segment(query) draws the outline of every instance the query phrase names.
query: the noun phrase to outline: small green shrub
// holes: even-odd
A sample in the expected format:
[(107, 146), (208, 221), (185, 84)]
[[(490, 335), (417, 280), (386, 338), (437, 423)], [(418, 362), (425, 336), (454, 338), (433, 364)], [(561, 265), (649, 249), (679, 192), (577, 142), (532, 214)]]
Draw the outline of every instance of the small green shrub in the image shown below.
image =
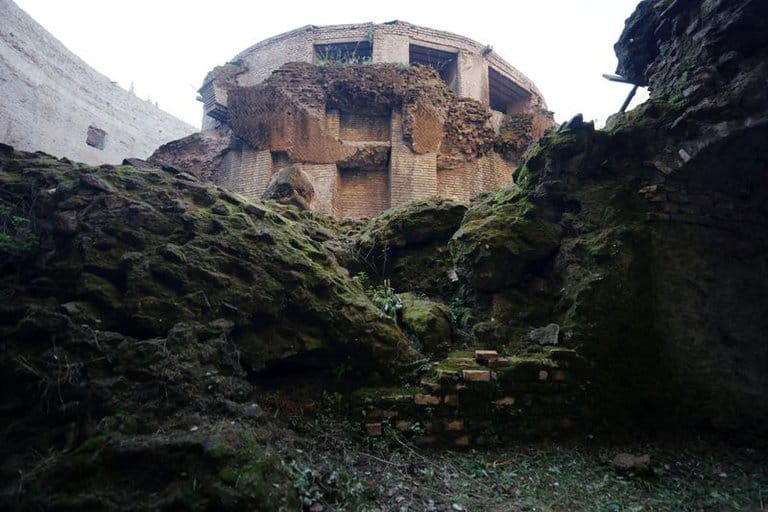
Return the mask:
[(16, 209), (4, 204), (0, 204), (0, 253), (4, 253), (11, 256), (19, 256), (29, 252), (37, 248), (39, 244), (39, 237), (34, 233), (32, 221), (29, 217), (20, 214)]
[(394, 291), (392, 287), (389, 279), (384, 279), (382, 283), (378, 285), (371, 285), (367, 275), (361, 272), (352, 278), (361, 285), (365, 289), (366, 293), (373, 303), (387, 316), (397, 322), (398, 312), (403, 308), (403, 302)]
[(468, 294), (467, 286), (462, 284), (451, 299), (449, 303), (449, 310), (451, 321), (456, 328), (465, 329), (474, 321), (473, 316), (473, 312), (471, 308), (467, 306)]

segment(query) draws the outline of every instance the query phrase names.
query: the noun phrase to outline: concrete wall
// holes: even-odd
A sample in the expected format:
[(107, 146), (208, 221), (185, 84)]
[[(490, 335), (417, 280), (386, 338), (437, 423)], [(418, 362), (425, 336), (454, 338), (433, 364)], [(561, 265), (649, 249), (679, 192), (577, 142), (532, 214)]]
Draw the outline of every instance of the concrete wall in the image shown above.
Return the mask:
[[(126, 157), (146, 158), (160, 145), (193, 133), (196, 129), (118, 86), (83, 62), (10, 0), (0, 0), (0, 141), (21, 150), (32, 151), (40, 150), (58, 156), (91, 164), (120, 163)], [(85, 144), (90, 127), (105, 132), (102, 149)]]

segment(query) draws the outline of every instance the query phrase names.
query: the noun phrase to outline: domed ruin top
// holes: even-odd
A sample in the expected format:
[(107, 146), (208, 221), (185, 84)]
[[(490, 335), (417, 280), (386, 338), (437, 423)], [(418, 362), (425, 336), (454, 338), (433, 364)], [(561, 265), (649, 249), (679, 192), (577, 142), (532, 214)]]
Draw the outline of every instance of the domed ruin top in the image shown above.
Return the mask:
[(553, 124), (552, 116), (535, 84), (486, 46), (465, 37), (399, 21), (380, 24), (369, 23), (320, 27), (306, 26), (259, 42), (208, 73), (199, 92), (204, 106), (203, 132), (189, 140), (160, 147), (154, 157), (185, 169), (194, 161), (192, 172), (249, 197), (262, 197), (277, 173), (288, 166), (303, 174), (314, 189), (305, 207), (337, 217), (367, 218), (420, 198), (436, 195), (465, 203), (477, 193), (512, 185), (514, 169), (526, 148)]
[(236, 83), (240, 86), (256, 85), (270, 76), (272, 72), (288, 62), (306, 62), (316, 64), (337, 63), (386, 63), (421, 64), (435, 68), (451, 90), (461, 96), (475, 99), (489, 106), (492, 110), (510, 114), (525, 110), (532, 106), (546, 111), (546, 104), (541, 93), (531, 80), (503, 59), (489, 46), (460, 35), (395, 20), (381, 24), (367, 23), (322, 26), (308, 25), (280, 34), (259, 42), (236, 55), (228, 64), (216, 68), (207, 75), (200, 90), (201, 99), (205, 103), (203, 128), (211, 128), (226, 118), (226, 95), (222, 84), (236, 75)]

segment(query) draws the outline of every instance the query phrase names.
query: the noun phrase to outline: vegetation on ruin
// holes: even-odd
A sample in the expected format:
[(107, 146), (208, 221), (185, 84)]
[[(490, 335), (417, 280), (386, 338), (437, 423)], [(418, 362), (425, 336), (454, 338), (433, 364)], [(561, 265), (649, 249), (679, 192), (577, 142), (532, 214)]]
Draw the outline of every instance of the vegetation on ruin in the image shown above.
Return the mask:
[[(714, 24), (696, 13), (693, 30), (715, 31), (720, 50), (758, 41), (738, 66), (645, 21), (630, 18), (627, 37), (650, 51), (639, 68), (677, 88), (696, 81), (685, 100), (664, 94), (600, 132), (578, 115), (531, 146), (512, 187), (476, 196), (469, 205), (428, 197), (366, 221), (343, 221), (269, 201), (250, 200), (173, 167), (89, 166), (0, 146), (0, 506), (2, 510), (84, 510), (529, 511), (764, 510), (768, 485), (766, 373), (766, 255), (768, 95), (764, 87), (766, 58), (765, 3), (739, 0), (750, 23)], [(695, 70), (705, 68), (734, 85), (701, 91), (696, 74), (679, 77), (669, 61), (682, 50)], [(672, 8), (681, 28), (694, 3), (644, 3), (642, 9)], [(715, 0), (698, 7), (729, 12), (731, 3)]]

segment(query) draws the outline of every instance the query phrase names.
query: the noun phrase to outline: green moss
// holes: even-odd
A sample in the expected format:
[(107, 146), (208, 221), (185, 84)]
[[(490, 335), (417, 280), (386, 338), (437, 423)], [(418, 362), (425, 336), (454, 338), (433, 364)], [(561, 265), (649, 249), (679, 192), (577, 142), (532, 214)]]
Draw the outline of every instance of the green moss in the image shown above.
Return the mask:
[(82, 274), (79, 295), (87, 302), (94, 305), (97, 310), (105, 312), (111, 312), (121, 309), (122, 294), (118, 288), (111, 282), (99, 276), (87, 272)]
[(422, 298), (410, 293), (398, 294), (402, 304), (402, 322), (406, 329), (419, 341), (424, 353), (434, 357), (438, 357), (445, 354), (452, 344), (450, 339), (452, 334), (450, 312), (444, 304)]
[(447, 242), (458, 227), (467, 207), (451, 200), (432, 197), (412, 202), (403, 207), (391, 209), (361, 226), (357, 226), (357, 231), (350, 236), (351, 253), (349, 257), (349, 264), (355, 272), (366, 272), (375, 282), (388, 278), (397, 291), (421, 292), (433, 296), (447, 296), (453, 292), (453, 283), (446, 277), (452, 266), (451, 256), (447, 248)]
[(557, 249), (561, 234), (561, 227), (537, 217), (535, 208), (521, 191), (507, 189), (474, 203), (466, 215), (460, 228), (451, 239), (450, 246), (456, 267), (466, 276), (472, 286), (483, 291), (491, 291), (517, 284), (526, 272), (551, 256)]

